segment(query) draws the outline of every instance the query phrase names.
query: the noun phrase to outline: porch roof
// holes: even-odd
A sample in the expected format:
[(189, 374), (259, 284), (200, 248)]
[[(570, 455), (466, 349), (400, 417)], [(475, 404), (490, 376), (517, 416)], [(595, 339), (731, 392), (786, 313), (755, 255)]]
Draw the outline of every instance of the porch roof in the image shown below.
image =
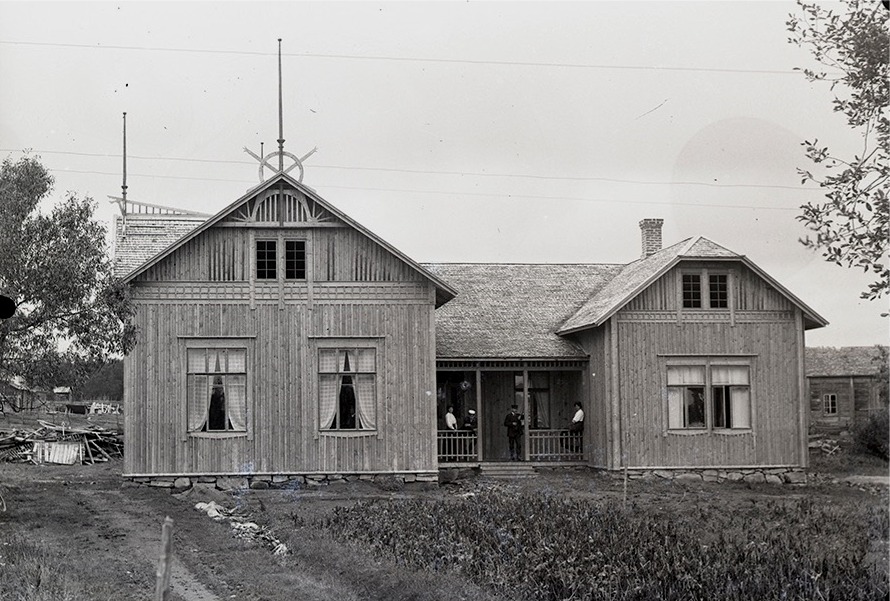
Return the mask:
[(555, 334), (559, 327), (622, 269), (623, 265), (605, 264), (511, 264), (437, 263), (423, 266), (459, 290), (459, 294), (447, 304), (436, 309), (436, 358), (586, 358), (583, 350), (570, 340)]

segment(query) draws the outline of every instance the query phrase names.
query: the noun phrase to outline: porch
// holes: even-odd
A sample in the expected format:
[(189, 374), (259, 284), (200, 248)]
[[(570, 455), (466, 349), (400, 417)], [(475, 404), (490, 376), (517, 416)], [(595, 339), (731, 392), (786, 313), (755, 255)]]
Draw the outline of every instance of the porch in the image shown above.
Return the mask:
[[(584, 379), (586, 361), (574, 360), (508, 361), (482, 361), (468, 362), (439, 360), (437, 368), (437, 452), (440, 465), (473, 464), (510, 461), (510, 445), (504, 420), (514, 403), (523, 417), (521, 434), (519, 438), (519, 454), (522, 461), (543, 464), (586, 463), (585, 432), (569, 432), (569, 426), (575, 411), (574, 402), (584, 403), (586, 385)], [(456, 429), (448, 429), (445, 415), (450, 409), (457, 423)]]

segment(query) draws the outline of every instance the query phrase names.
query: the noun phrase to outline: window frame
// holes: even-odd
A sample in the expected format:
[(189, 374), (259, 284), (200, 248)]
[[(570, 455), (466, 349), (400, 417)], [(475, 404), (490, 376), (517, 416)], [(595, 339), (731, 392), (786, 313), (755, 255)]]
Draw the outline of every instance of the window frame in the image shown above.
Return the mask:
[[(279, 261), (279, 247), (277, 238), (269, 236), (255, 237), (254, 244), (254, 263), (253, 267), (254, 275), (254, 279), (258, 282), (275, 282), (280, 278)], [(259, 244), (267, 244), (271, 243), (274, 247), (274, 252), (272, 256), (274, 263), (272, 270), (275, 276), (271, 277), (266, 276), (260, 277), (260, 251)], [(269, 267), (264, 267), (264, 273), (269, 271)], [(262, 260), (268, 261), (268, 256)], [(264, 255), (269, 252), (266, 248)]]
[[(822, 402), (823, 416), (833, 417), (838, 415), (838, 410), (837, 393), (823, 393)], [(833, 411), (828, 408), (833, 404)]]
[[(253, 421), (253, 340), (253, 336), (235, 336), (233, 337), (180, 337), (182, 353), (182, 370), (181, 397), (183, 401), (181, 405), (181, 427), (183, 441), (192, 438), (245, 438), (252, 439)], [(222, 349), (243, 350), (245, 354), (244, 374), (245, 379), (244, 424), (244, 429), (210, 430), (193, 430), (189, 428), (189, 376), (188, 355), (190, 349)]]
[[(679, 285), (679, 302), (681, 311), (698, 310), (731, 311), (734, 304), (732, 269), (694, 268), (684, 268), (680, 270)], [(712, 290), (711, 277), (725, 277), (725, 306), (716, 306), (712, 299)], [(688, 306), (686, 294), (687, 290), (686, 282), (687, 278), (696, 278), (698, 285), (699, 306)]]
[[(753, 383), (756, 379), (753, 361), (736, 357), (706, 356), (665, 360), (662, 378), (664, 383), (663, 404), (663, 435), (674, 434), (686, 435), (703, 434), (752, 434), (755, 428), (755, 399)], [(699, 427), (671, 425), (671, 388), (703, 388), (704, 425)], [(731, 389), (745, 389), (747, 397), (747, 426), (734, 426), (731, 406), (732, 396), (727, 400), (724, 396), (723, 401), (728, 410), (724, 408), (724, 416), (729, 415), (730, 426), (717, 426), (715, 399), (716, 388), (722, 388), (731, 394)], [(747, 384), (714, 384), (714, 368), (731, 368), (745, 367), (747, 371)], [(682, 367), (689, 368), (701, 368), (704, 374), (703, 383), (669, 384), (669, 369)]]
[[(385, 363), (383, 337), (310, 337), (310, 346), (312, 358), (312, 377), (314, 409), (315, 437), (358, 437), (375, 436), (379, 438), (382, 433), (382, 427), (379, 420), (382, 414), (380, 410), (381, 402), (385, 398), (384, 381), (382, 370)], [(320, 358), (322, 351), (368, 350), (369, 348), (375, 351), (374, 391), (375, 395), (373, 404), (374, 428), (322, 428), (321, 377), (332, 373), (321, 371)], [(366, 375), (371, 372), (356, 371), (347, 372), (351, 375)], [(342, 376), (338, 365), (337, 375)], [(334, 409), (339, 412), (339, 405)], [(338, 389), (343, 385), (338, 383)]]
[[(300, 282), (308, 281), (309, 263), (308, 242), (306, 238), (285, 237), (283, 241), (283, 252), (284, 254), (282, 264), (283, 264), (282, 277), (285, 281)], [(293, 243), (302, 243), (302, 277), (288, 277), (289, 268), (288, 264), (290, 260), (288, 256), (288, 246)]]

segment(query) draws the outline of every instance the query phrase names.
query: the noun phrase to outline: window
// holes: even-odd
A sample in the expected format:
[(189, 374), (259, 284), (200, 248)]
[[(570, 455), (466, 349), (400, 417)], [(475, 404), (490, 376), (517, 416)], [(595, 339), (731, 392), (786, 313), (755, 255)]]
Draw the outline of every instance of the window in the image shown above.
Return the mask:
[(246, 432), (246, 393), (247, 389), (246, 368), (246, 348), (187, 348), (187, 407), (189, 432)]
[(319, 412), (321, 430), (376, 430), (376, 372), (377, 354), (375, 348), (320, 348), (318, 352)]
[(306, 279), (306, 256), (305, 241), (301, 240), (285, 240), (285, 278), (301, 280)]
[(824, 415), (837, 415), (837, 398), (836, 394), (832, 393), (828, 393), (823, 395), (823, 411)]
[(275, 240), (256, 240), (256, 279), (260, 280), (267, 279), (277, 279), (277, 244)]
[(683, 308), (701, 308), (702, 304), (701, 285), (701, 279), (699, 274), (683, 274), (682, 281)]
[(709, 290), (710, 308), (728, 308), (728, 292), (727, 275), (723, 274), (713, 274), (709, 276)]
[(682, 274), (682, 308), (687, 309), (729, 309), (729, 294), (728, 275), (724, 273), (708, 273), (706, 269), (699, 272)]
[(722, 365), (708, 362), (704, 365), (673, 365), (667, 367), (668, 429), (751, 429), (751, 414), (749, 369), (747, 365)]

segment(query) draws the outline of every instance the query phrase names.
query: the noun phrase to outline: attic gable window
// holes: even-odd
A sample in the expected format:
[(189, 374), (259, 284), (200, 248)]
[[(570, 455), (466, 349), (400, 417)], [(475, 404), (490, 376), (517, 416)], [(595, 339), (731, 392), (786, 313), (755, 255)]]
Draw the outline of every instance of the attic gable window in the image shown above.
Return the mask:
[(730, 305), (729, 280), (727, 273), (709, 273), (708, 270), (690, 271), (682, 273), (681, 283), (682, 305), (683, 309), (728, 309)]
[(296, 280), (306, 280), (306, 242), (303, 240), (285, 240), (285, 279)]
[(700, 274), (682, 274), (682, 281), (683, 308), (702, 308), (701, 278)]
[(728, 308), (728, 283), (726, 274), (712, 274), (708, 276), (709, 286), (709, 292), (710, 308)]
[(277, 279), (277, 240), (256, 240), (256, 279), (261, 280)]

